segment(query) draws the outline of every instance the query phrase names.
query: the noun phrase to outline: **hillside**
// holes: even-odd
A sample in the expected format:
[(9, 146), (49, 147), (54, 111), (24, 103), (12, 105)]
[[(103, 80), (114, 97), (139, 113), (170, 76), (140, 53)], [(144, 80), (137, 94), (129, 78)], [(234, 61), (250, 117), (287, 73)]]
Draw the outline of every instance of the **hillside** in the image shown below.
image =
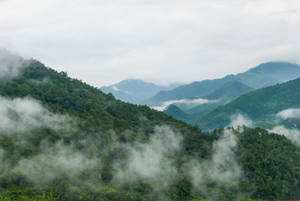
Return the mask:
[(164, 101), (183, 99), (188, 99), (196, 97), (199, 98), (203, 98), (208, 95), (221, 88), (224, 84), (228, 82), (237, 81), (242, 83), (252, 88), (261, 88), (279, 83), (285, 82), (300, 77), (300, 65), (283, 62), (268, 62), (270, 63), (265, 63), (251, 69), (243, 73), (238, 74), (234, 75), (229, 75), (223, 78), (211, 80), (206, 80), (199, 82), (194, 82), (190, 84), (181, 86), (172, 90), (160, 92), (146, 102), (150, 105), (161, 105)]
[[(222, 105), (224, 105), (230, 102), (236, 98), (253, 90), (255, 90), (242, 83), (237, 81), (232, 81), (234, 82), (229, 82), (224, 84), (222, 87), (205, 97), (205, 99), (212, 100), (218, 100), (215, 102), (201, 104), (197, 106), (187, 110), (183, 110), (189, 114), (194, 114), (189, 119), (193, 120), (194, 118), (193, 116), (198, 113), (208, 112), (209, 111), (214, 109)], [(188, 121), (186, 121), (190, 123), (192, 122)]]
[(231, 115), (238, 113), (245, 114), (251, 119), (255, 121), (265, 121), (274, 119), (275, 115), (279, 112), (286, 109), (293, 108), (300, 108), (300, 78), (281, 84), (278, 84), (273, 86), (253, 91), (246, 94), (229, 103), (214, 110), (200, 118), (197, 122), (200, 128), (207, 129), (212, 129), (226, 126), (230, 121)]
[(300, 148), (284, 136), (277, 135), (260, 128), (222, 129), (207, 133), (145, 106), (132, 105), (115, 99), (112, 95), (107, 95), (95, 88), (75, 79), (69, 78), (65, 72), (57, 72), (32, 59), (24, 63), (18, 74), (10, 78), (0, 78), (0, 115), (1, 119), (0, 130), (0, 198), (7, 201), (18, 200), (61, 201), (107, 201), (166, 200), (187, 201), (208, 199), (219, 200), (275, 199), (288, 200), (300, 198)]
[(206, 99), (216, 100), (217, 99), (232, 100), (236, 98), (253, 90), (253, 88), (249, 87), (246, 85), (240, 82), (236, 81), (232, 82), (225, 83), (221, 88), (220, 88), (207, 96), (206, 95)]
[(189, 115), (187, 114), (178, 107), (175, 105), (172, 105), (168, 106), (166, 110), (163, 112), (166, 114), (173, 117), (174, 118), (179, 120), (186, 121), (184, 122), (188, 121), (189, 117)]
[(138, 104), (150, 98), (160, 91), (169, 90), (171, 90), (179, 86), (177, 84), (173, 84), (166, 86), (162, 86), (136, 79), (127, 79), (129, 80), (124, 80), (116, 84), (110, 85), (111, 86), (106, 86), (99, 88), (105, 93), (112, 93), (116, 98), (126, 102)]

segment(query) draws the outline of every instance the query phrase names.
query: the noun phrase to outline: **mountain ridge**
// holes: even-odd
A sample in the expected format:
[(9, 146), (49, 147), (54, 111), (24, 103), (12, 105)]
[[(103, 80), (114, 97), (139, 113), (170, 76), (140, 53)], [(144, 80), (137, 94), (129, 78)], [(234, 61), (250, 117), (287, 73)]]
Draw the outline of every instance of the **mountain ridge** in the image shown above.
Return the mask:
[(142, 103), (145, 100), (151, 97), (160, 91), (166, 90), (170, 90), (177, 87), (179, 85), (177, 84), (170, 84), (165, 86), (163, 85), (158, 85), (150, 82), (146, 82), (140, 79), (126, 79), (112, 85), (100, 87), (102, 88), (99, 89), (106, 93), (112, 93), (116, 98), (121, 100), (127, 102), (138, 104)]
[[(169, 91), (160, 92), (145, 102), (150, 105), (160, 105), (165, 101), (182, 99), (195, 97), (202, 98), (208, 95), (214, 91), (218, 89), (227, 82), (234, 81), (238, 81), (247, 85), (252, 88), (260, 88), (283, 82), (290, 80), (295, 79), (300, 76), (300, 65), (286, 62), (267, 62), (269, 63), (264, 63), (252, 68), (247, 71), (243, 73), (239, 73), (235, 75), (228, 75), (222, 78), (215, 79), (211, 80), (206, 80), (198, 82), (193, 82), (189, 84), (181, 86)], [(274, 71), (273, 68), (281, 70), (278, 72)], [(286, 71), (287, 68), (290, 71)], [(268, 70), (261, 70), (266, 69)]]

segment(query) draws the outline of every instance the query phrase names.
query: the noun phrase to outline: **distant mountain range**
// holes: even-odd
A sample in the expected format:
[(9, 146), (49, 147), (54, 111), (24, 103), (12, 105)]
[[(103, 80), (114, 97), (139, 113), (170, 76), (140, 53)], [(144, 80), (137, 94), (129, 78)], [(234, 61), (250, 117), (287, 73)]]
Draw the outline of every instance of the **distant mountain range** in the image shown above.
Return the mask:
[(151, 106), (158, 106), (163, 104), (164, 102), (172, 100), (188, 99), (199, 98), (204, 98), (208, 96), (213, 93), (221, 93), (216, 91), (220, 90), (226, 83), (236, 81), (241, 83), (247, 85), (247, 87), (256, 89), (265, 87), (273, 85), (278, 83), (282, 83), (300, 77), (300, 66), (296, 64), (293, 64), (285, 62), (268, 62), (270, 63), (265, 63), (251, 69), (243, 73), (238, 74), (234, 75), (228, 75), (222, 78), (218, 79), (210, 80), (206, 80), (198, 82), (194, 82), (190, 84), (180, 86), (172, 90), (166, 91), (162, 91), (157, 94), (145, 102), (147, 104)]
[(100, 88), (104, 93), (112, 93), (116, 98), (126, 102), (138, 104), (142, 103), (146, 100), (150, 98), (160, 91), (167, 90), (171, 90), (179, 86), (178, 84), (171, 84), (166, 86), (158, 85), (152, 83), (137, 79), (127, 79), (115, 84), (109, 86), (105, 86)]
[(196, 106), (191, 108), (179, 106), (180, 109), (189, 114), (193, 114), (201, 112), (208, 110), (211, 110), (225, 104), (230, 102), (236, 98), (253, 90), (255, 90), (254, 89), (240, 82), (236, 81), (231, 81), (233, 82), (228, 82), (223, 85), (222, 87), (205, 97), (204, 98), (208, 100), (215, 100), (213, 101), (208, 101), (208, 103), (202, 104), (200, 104)]
[(213, 110), (206, 114), (198, 114), (193, 117), (198, 119), (195, 123), (201, 128), (208, 130), (212, 129), (226, 126), (231, 120), (231, 116), (235, 114), (244, 114), (252, 120), (256, 122), (271, 122), (277, 119), (277, 114), (282, 111), (293, 108), (300, 108), (300, 78), (284, 83), (261, 89), (256, 90), (246, 94), (223, 106), (221, 106)]

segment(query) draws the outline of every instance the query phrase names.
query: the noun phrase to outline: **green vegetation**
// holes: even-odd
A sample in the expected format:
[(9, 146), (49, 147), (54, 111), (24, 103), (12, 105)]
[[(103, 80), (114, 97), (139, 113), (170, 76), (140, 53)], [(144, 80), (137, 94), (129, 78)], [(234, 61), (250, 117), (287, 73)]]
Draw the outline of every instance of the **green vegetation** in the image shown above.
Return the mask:
[(247, 71), (236, 75), (229, 75), (219, 79), (210, 80), (206, 80), (198, 82), (194, 82), (186, 85), (181, 86), (172, 90), (167, 91), (163, 91), (159, 93), (147, 101), (146, 103), (150, 105), (162, 105), (163, 102), (171, 100), (188, 99), (199, 97), (203, 98), (214, 92), (219, 89), (225, 84), (229, 82), (237, 81), (255, 89), (261, 88), (273, 85), (278, 83), (282, 83), (300, 77), (300, 69), (299, 65), (283, 62), (271, 62), (262, 64)]
[(198, 119), (196, 123), (200, 128), (207, 129), (212, 129), (228, 125), (230, 121), (231, 115), (239, 113), (247, 115), (251, 119), (257, 122), (264, 121), (272, 121), (277, 113), (283, 110), (291, 108), (296, 108), (300, 107), (300, 78), (281, 84), (279, 84), (269, 87), (253, 91), (244, 95), (229, 103), (227, 105), (221, 106), (205, 115), (199, 113)]
[[(31, 61), (26, 68), (22, 69), (21, 75), (10, 80), (0, 80), (1, 110), (7, 109), (7, 114), (0, 124), (0, 200), (7, 201), (29, 200), (44, 201), (99, 201), (176, 200), (180, 201), (213, 200), (222, 200), (275, 199), (288, 200), (300, 198), (300, 148), (285, 137), (275, 134), (269, 134), (266, 130), (258, 128), (253, 129), (244, 127), (236, 130), (226, 130), (220, 129), (205, 133), (195, 126), (190, 126), (167, 115), (144, 106), (140, 106), (124, 103), (78, 80), (72, 79), (62, 72), (57, 72), (36, 61)], [(5, 122), (19, 122), (14, 126), (9, 126)]]

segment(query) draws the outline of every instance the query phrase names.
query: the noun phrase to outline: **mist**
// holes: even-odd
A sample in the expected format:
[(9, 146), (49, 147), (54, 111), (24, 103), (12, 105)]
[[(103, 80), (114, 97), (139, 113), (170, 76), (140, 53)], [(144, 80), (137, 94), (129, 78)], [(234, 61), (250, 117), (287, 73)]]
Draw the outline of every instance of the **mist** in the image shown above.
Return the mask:
[(240, 114), (235, 114), (231, 116), (231, 121), (229, 125), (227, 126), (229, 127), (233, 127), (231, 128), (237, 129), (242, 128), (242, 126), (252, 127), (253, 125), (253, 124), (252, 120), (247, 117), (246, 115)]
[(26, 62), (22, 57), (15, 55), (17, 54), (12, 53), (5, 49), (1, 49), (0, 47), (0, 78), (3, 79), (10, 79), (18, 76), (20, 72), (21, 69), (25, 67)]
[(1, 135), (7, 135), (19, 133), (20, 134), (28, 133), (36, 129), (41, 128), (49, 128), (53, 129), (57, 131), (64, 130), (64, 131), (74, 129), (70, 124), (72, 121), (72, 119), (66, 115), (61, 115), (52, 113), (41, 105), (38, 101), (29, 97), (21, 98), (15, 98), (13, 99), (0, 96), (0, 120), (1, 118), (0, 127)]
[(279, 112), (276, 116), (281, 118), (284, 119), (296, 118), (300, 118), (300, 109), (298, 108), (290, 108), (292, 109), (287, 109)]
[(39, 147), (42, 151), (41, 153), (31, 158), (27, 158), (21, 159), (16, 167), (12, 171), (12, 172), (20, 174), (26, 177), (30, 181), (38, 185), (44, 185), (48, 184), (57, 178), (62, 178), (72, 180), (73, 182), (79, 179), (80, 173), (83, 173), (85, 171), (91, 170), (95, 167), (97, 163), (97, 159), (95, 158), (90, 159), (83, 153), (76, 149), (71, 145), (68, 146), (63, 144), (63, 142), (58, 142), (53, 145), (45, 142)]
[(283, 135), (295, 143), (300, 144), (300, 131), (298, 129), (292, 128), (294, 129), (289, 129), (283, 126), (277, 126), (268, 131), (274, 133), (275, 133)]
[(182, 139), (182, 135), (175, 130), (168, 126), (156, 126), (153, 134), (147, 144), (139, 143), (135, 143), (132, 145), (127, 144), (123, 144), (127, 151), (129, 155), (126, 167), (117, 167), (118, 171), (115, 178), (115, 182), (121, 183), (128, 182), (135, 182), (141, 179), (145, 179), (154, 183), (155, 188), (154, 191), (161, 191), (169, 186), (176, 177), (178, 173), (175, 167), (175, 155), (181, 148)]
[(213, 200), (218, 199), (221, 193), (219, 189), (229, 186), (229, 185), (237, 189), (238, 187), (239, 181), (243, 174), (241, 168), (236, 160), (235, 149), (237, 145), (237, 138), (231, 129), (225, 129), (223, 133), (218, 140), (213, 143), (212, 151), (213, 151), (212, 158), (200, 161), (194, 159), (187, 163), (186, 167), (188, 170), (189, 176), (192, 182), (193, 186), (196, 191), (202, 193), (206, 197)]
[(173, 104), (179, 106), (184, 106), (186, 108), (190, 108), (194, 107), (198, 105), (210, 103), (214, 103), (219, 101), (217, 100), (211, 100), (199, 98), (200, 99), (188, 99), (172, 100), (164, 102), (161, 106), (157, 106), (151, 107), (154, 109), (159, 111), (163, 111), (167, 109), (167, 107)]

